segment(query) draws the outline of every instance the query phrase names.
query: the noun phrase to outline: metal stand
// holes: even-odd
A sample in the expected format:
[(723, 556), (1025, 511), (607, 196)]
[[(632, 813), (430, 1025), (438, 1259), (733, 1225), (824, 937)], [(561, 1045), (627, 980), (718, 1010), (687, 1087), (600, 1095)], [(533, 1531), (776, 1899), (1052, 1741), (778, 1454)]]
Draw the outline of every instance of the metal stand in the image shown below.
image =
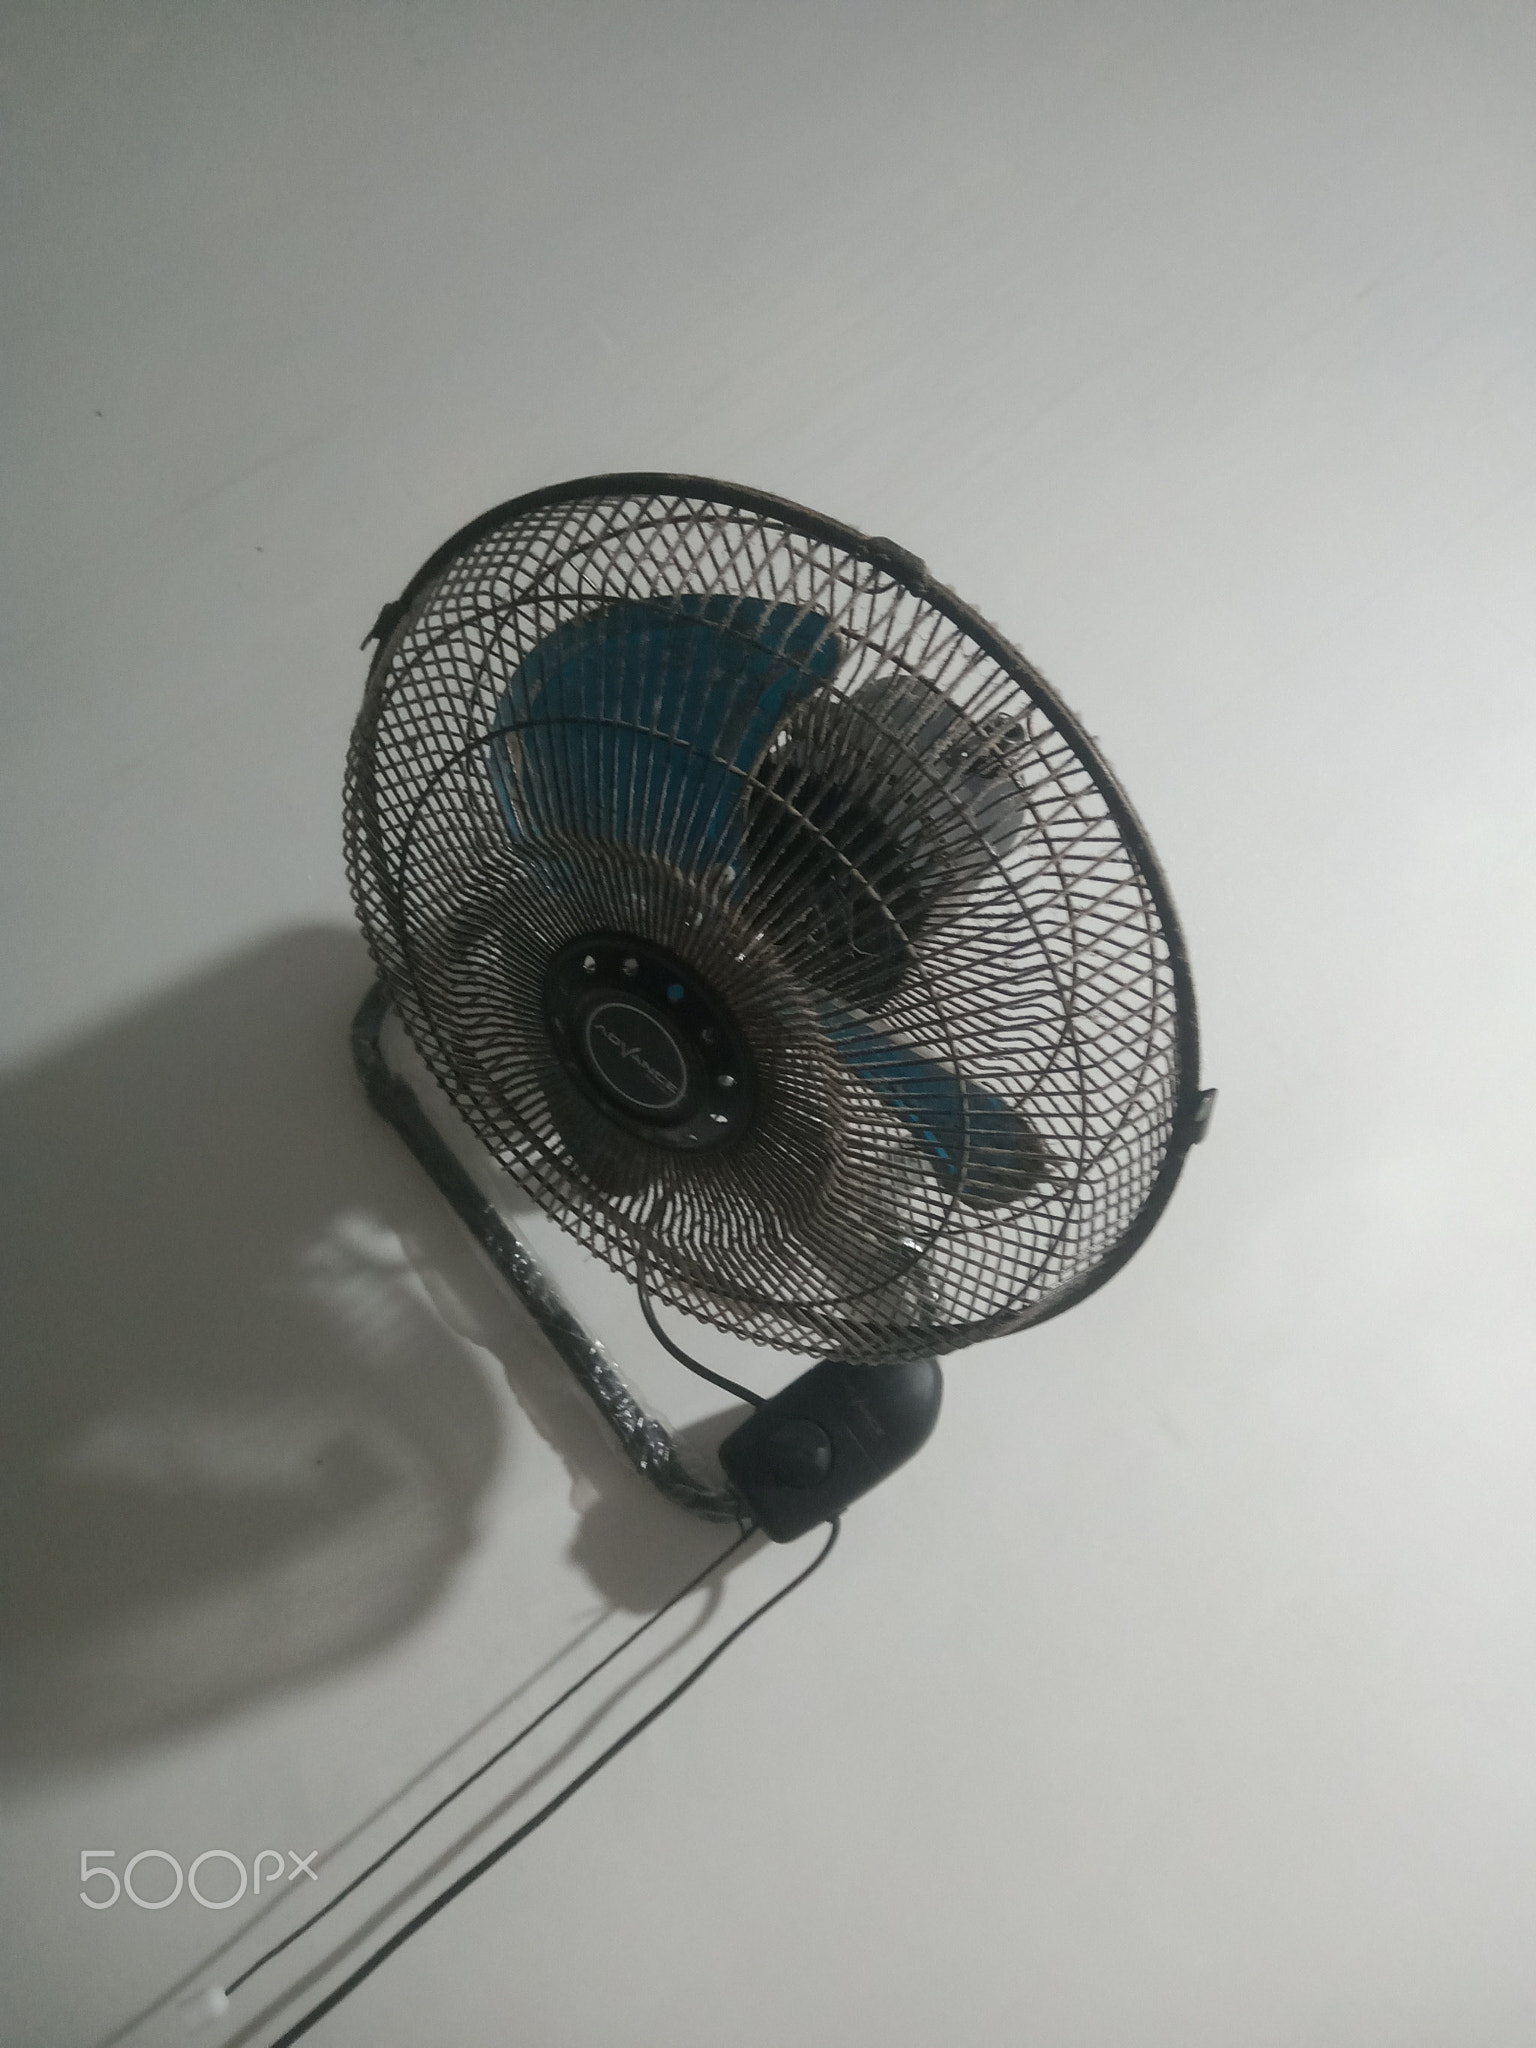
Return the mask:
[(746, 1504), (728, 1487), (708, 1485), (691, 1475), (668, 1428), (642, 1408), (599, 1342), (589, 1334), (535, 1259), (481, 1191), (428, 1118), (413, 1088), (388, 1066), (380, 1041), (390, 1002), (383, 984), (375, 984), (356, 1014), (350, 1033), (354, 1064), (373, 1108), (396, 1129), (602, 1414), (632, 1464), (668, 1501), (710, 1521), (749, 1521)]

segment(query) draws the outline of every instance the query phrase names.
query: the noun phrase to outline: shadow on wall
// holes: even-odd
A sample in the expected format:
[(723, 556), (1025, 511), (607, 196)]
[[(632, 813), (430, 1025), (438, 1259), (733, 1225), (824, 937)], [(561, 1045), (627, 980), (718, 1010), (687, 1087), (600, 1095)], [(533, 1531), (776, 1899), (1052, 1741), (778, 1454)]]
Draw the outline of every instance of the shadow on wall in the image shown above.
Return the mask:
[(536, 1425), (584, 1482), (589, 1503), (573, 1554), (614, 1605), (646, 1606), (722, 1547), (722, 1533), (670, 1509), (631, 1473), (532, 1325), (506, 1297), (396, 1138), (372, 1116), (351, 1073), (346, 1029), (370, 970), (354, 933), (320, 929), (279, 936), (0, 1085), (0, 1242), (5, 1263), (5, 1372), (0, 1382), (0, 1643), (9, 1679), (0, 1768), (21, 1772), (157, 1737), (342, 1665), (395, 1636), (426, 1611), (473, 1540), (477, 1505), (507, 1455), (501, 1411), (464, 1334), (496, 1352)]

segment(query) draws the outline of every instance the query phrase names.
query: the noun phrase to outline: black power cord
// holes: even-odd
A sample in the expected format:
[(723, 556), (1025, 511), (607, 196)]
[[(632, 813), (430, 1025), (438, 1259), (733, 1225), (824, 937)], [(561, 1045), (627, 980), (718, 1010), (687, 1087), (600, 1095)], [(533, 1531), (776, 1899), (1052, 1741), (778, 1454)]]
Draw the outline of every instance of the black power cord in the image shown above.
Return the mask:
[(752, 1532), (748, 1530), (714, 1559), (547, 1706), (480, 1765), (447, 1792), (344, 1887), (223, 1987), (223, 1997), (228, 1998), (358, 1889), (416, 1835), (581, 1690), (743, 1547)]
[(665, 1350), (692, 1372), (750, 1405), (761, 1406), (765, 1397), (701, 1364), (680, 1347), (661, 1326), (654, 1311), (646, 1281), (644, 1264), (642, 1260), (636, 1275), (636, 1288), (643, 1316), (652, 1334)]
[(365, 1961), (270, 2046), (288, 2048), (306, 2034), (429, 1921), (537, 1829), (698, 1681), (735, 1641), (822, 1565), (838, 1538), (840, 1522), (833, 1517), (824, 1544), (810, 1564), (739, 1623), (681, 1681), (530, 1818), (457, 1878), (368, 1956)]

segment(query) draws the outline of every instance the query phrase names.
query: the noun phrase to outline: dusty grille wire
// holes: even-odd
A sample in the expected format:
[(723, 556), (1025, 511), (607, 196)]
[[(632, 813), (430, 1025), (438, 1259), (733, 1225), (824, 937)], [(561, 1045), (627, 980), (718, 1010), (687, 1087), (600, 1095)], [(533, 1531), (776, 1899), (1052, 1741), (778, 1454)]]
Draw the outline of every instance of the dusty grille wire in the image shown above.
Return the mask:
[[(583, 480), (500, 507), (444, 546), (386, 615), (348, 757), (345, 834), (354, 899), (380, 975), (425, 1063), (497, 1162), (591, 1250), (680, 1310), (781, 1350), (870, 1358), (939, 1353), (1043, 1319), (1101, 1283), (1146, 1235), (1171, 1190), (1187, 1144), (1197, 1085), (1196, 1019), (1187, 962), (1166, 886), (1136, 818), (1090, 741), (1032, 667), (901, 552), (765, 495), (698, 479), (651, 476)], [(723, 1002), (750, 1046), (760, 1082), (751, 1129), (730, 1145), (695, 1156), (659, 1148), (597, 1112), (552, 1054), (540, 995), (550, 960), (574, 938), (618, 931), (683, 958)], [(717, 728), (657, 687), (643, 649), (681, 622), (756, 666), (763, 687)], [(560, 648), (588, 680), (576, 701), (549, 681)]]

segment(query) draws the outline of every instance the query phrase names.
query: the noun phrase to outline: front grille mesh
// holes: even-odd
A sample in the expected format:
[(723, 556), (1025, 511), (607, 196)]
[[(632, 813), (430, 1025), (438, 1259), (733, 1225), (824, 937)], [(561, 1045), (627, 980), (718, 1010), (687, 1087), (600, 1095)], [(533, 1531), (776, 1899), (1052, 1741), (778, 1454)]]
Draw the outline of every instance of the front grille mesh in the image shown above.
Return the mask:
[[(941, 1352), (1039, 1320), (1105, 1278), (1150, 1228), (1178, 1172), (1196, 1080), (1195, 1010), (1181, 939), (1156, 861), (1106, 766), (1043, 681), (977, 617), (901, 559), (797, 508), (697, 479), (627, 478), (571, 486), (505, 507), (428, 565), (378, 651), (348, 757), (345, 846), (355, 902), (381, 978), (434, 1077), (501, 1167), (596, 1254), (676, 1307), (741, 1336), (786, 1350), (868, 1358)], [(686, 958), (728, 1007), (751, 1046), (761, 1084), (753, 1128), (737, 1143), (694, 1157), (658, 1149), (602, 1117), (551, 1056), (540, 1003), (547, 963), (570, 940), (599, 930), (626, 933)], [(788, 707), (760, 743), (686, 724), (676, 705), (650, 701), (612, 621), (675, 618), (707, 598), (727, 633), (779, 606), (800, 622), (772, 658)], [(612, 649), (556, 718), (528, 679), (584, 620)]]

